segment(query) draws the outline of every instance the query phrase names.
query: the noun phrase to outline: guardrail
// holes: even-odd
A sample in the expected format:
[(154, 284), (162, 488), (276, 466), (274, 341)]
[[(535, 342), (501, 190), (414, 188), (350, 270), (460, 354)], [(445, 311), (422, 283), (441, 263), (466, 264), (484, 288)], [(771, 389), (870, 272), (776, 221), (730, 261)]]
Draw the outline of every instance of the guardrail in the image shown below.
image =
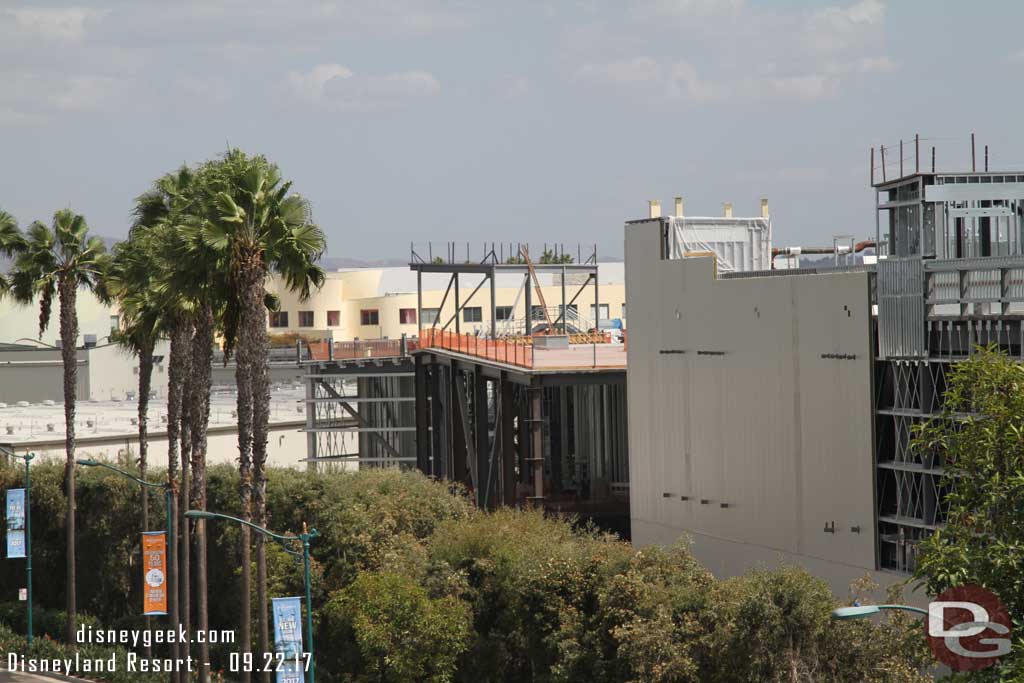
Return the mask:
[(437, 348), (452, 351), (529, 369), (533, 368), (534, 354), (532, 345), (518, 343), (466, 334), (461, 334), (432, 328), (420, 330), (419, 348)]

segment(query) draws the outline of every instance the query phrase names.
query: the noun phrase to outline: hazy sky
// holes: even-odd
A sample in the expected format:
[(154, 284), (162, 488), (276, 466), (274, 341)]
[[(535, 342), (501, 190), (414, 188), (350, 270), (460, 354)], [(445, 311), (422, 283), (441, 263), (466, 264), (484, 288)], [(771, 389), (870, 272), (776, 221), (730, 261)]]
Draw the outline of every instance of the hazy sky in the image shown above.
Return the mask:
[(644, 215), (647, 198), (686, 197), (688, 214), (719, 214), (722, 201), (733, 201), (737, 215), (755, 213), (759, 196), (770, 197), (777, 244), (830, 243), (833, 233), (873, 234), (872, 197), (868, 187), (868, 148), (914, 137), (938, 138), (940, 168), (967, 164), (971, 129), (991, 148), (992, 168), (1024, 168), (1024, 139), (1018, 132), (1024, 105), (1024, 48), (1018, 36), (1024, 10), (1021, 2), (769, 2), (718, 0), (444, 2), (437, 0), (76, 0), (0, 0), (0, 205), (24, 223), (67, 205), (84, 214), (100, 235), (124, 236), (131, 202), (154, 178), (183, 162), (201, 162), (231, 145), (270, 156), (312, 201), (316, 219), (328, 233), (330, 255), (369, 258), (405, 257), (409, 241), (490, 240), (597, 242), (605, 255), (622, 255), (622, 221)]

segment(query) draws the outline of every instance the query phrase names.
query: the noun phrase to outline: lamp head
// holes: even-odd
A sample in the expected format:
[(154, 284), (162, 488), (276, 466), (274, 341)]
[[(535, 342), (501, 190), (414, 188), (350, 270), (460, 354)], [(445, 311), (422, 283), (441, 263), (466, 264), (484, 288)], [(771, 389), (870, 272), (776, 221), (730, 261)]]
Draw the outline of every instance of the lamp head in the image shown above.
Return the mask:
[(209, 519), (215, 516), (206, 511), (198, 510), (189, 510), (184, 513), (185, 517), (193, 518), (197, 518)]
[(831, 618), (838, 620), (842, 620), (864, 618), (880, 612), (880, 608), (875, 605), (855, 605), (855, 606), (836, 608), (831, 613)]
[(92, 459), (79, 459), (75, 461), (78, 465), (87, 466), (96, 466), (100, 464), (97, 461)]

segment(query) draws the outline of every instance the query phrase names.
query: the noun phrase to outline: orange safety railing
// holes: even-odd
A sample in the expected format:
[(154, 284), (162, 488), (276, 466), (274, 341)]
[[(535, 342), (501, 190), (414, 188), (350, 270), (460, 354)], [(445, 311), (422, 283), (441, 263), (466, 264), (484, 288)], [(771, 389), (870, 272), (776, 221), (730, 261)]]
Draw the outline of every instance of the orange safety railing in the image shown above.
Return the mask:
[(533, 346), (467, 334), (460, 334), (431, 328), (420, 330), (419, 344), (420, 348), (438, 348), (483, 358), (494, 361), (526, 368), (533, 368)]

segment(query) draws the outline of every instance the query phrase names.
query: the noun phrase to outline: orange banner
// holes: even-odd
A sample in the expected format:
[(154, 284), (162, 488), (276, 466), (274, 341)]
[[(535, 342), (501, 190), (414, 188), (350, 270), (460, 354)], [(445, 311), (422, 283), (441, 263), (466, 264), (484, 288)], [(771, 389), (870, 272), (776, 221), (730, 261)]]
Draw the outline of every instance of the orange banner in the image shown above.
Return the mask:
[(147, 532), (142, 535), (142, 540), (144, 583), (144, 615), (167, 615), (166, 556), (166, 532)]

